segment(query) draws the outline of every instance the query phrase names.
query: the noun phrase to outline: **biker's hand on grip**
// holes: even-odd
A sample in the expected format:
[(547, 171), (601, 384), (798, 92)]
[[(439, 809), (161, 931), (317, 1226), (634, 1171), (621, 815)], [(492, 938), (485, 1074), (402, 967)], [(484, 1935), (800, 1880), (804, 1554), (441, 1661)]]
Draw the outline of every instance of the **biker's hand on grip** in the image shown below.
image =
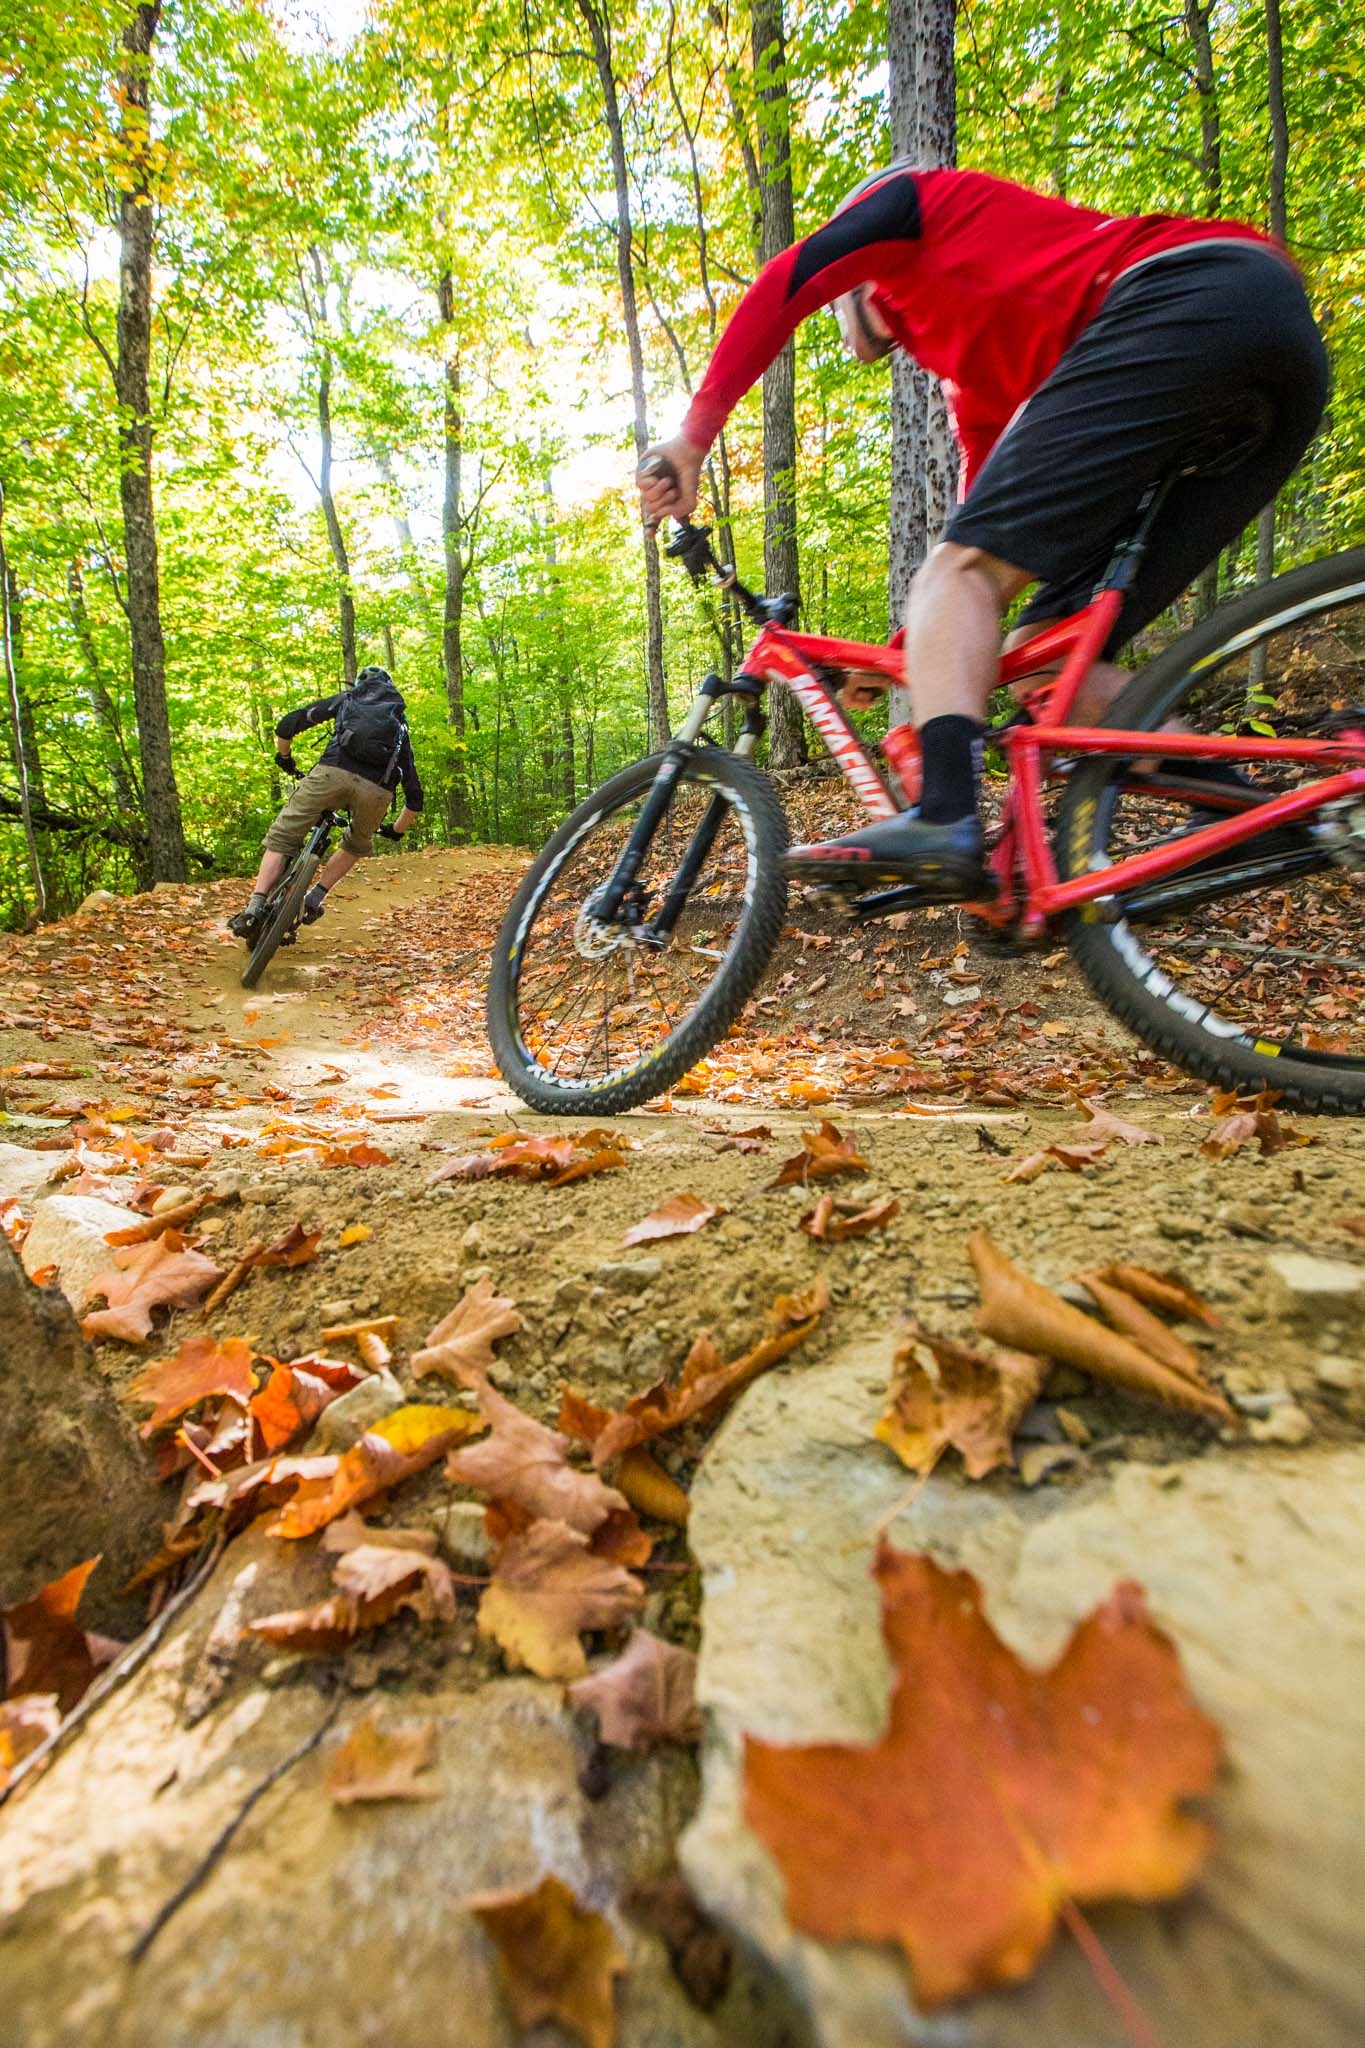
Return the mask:
[(666, 515), (681, 520), (688, 517), (697, 504), (703, 451), (680, 435), (646, 450), (637, 468), (636, 479), (647, 524), (654, 529)]
[(277, 755), (277, 766), (285, 773), (297, 779), (301, 778), (304, 772), (297, 764), (291, 755)]

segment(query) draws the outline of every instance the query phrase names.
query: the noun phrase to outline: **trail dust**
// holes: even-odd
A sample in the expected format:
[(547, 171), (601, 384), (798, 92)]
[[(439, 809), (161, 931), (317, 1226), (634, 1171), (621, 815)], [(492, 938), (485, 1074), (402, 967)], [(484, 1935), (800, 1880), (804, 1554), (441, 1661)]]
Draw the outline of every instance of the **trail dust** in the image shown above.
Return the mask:
[[(222, 930), (243, 885), (169, 886), (0, 943), (4, 1143), (29, 1151), (67, 1179), (24, 1185), (18, 1208), (36, 1230), (46, 1203), (81, 1185), (120, 1205), (151, 1174), (204, 1203), (191, 1230), (220, 1269), (298, 1226), (321, 1237), (310, 1263), (256, 1268), (219, 1311), (176, 1310), (143, 1346), (101, 1343), (98, 1367), (117, 1388), (198, 1330), (285, 1362), (323, 1349), (323, 1329), (391, 1316), (392, 1369), (411, 1400), (451, 1396), (411, 1377), (410, 1360), (465, 1290), (486, 1277), (518, 1307), (524, 1327), (499, 1344), (493, 1383), (529, 1414), (553, 1424), (565, 1385), (610, 1409), (677, 1371), (704, 1328), (726, 1359), (755, 1343), (774, 1297), (826, 1282), (831, 1306), (783, 1374), (850, 1358), (883, 1386), (905, 1313), (942, 1333), (970, 1336), (978, 1299), (965, 1239), (979, 1227), (1049, 1286), (1115, 1260), (1176, 1272), (1216, 1307), (1221, 1327), (1194, 1333), (1203, 1361), (1257, 1434), (1280, 1443), (1358, 1441), (1365, 1417), (1350, 1366), (1360, 1315), (1296, 1295), (1292, 1262), (1358, 1255), (1365, 1128), (1341, 1121), (1294, 1119), (1300, 1142), (1264, 1154), (1250, 1141), (1220, 1160), (1200, 1151), (1214, 1124), (1208, 1093), (1145, 1056), (1088, 1002), (1063, 955), (1010, 963), (977, 955), (953, 912), (883, 936), (848, 933), (794, 908), (780, 957), (741, 1027), (670, 1099), (611, 1122), (623, 1164), (575, 1183), (435, 1176), (511, 1133), (562, 1137), (587, 1123), (531, 1115), (493, 1072), (480, 1020), (488, 947), (525, 857), (500, 849), (434, 850), (362, 865), (252, 994), (236, 986), (243, 952)], [(5, 1820), (16, 1936), (10, 1981), (32, 2042), (76, 2040), (74, 2006), (48, 1984), (59, 1938), (97, 2014), (122, 2013), (111, 2042), (171, 2043), (207, 2026), (248, 1937), (230, 1919), (244, 1914), (266, 1956), (249, 2009), (261, 2026), (293, 2009), (280, 1944), (316, 1911), (350, 1837), (313, 1788), (266, 1804), (192, 1903), (157, 1938), (161, 1977), (136, 1983), (122, 1957), (233, 1804), (210, 1785), (230, 1757), (237, 1798), (307, 1736), (319, 1705), (298, 1659), (239, 1644), (245, 1618), (323, 1597), (328, 1575), (314, 1543), (284, 1547), (250, 1531), (229, 1545), (203, 1609)], [(586, 1755), (551, 1686), (504, 1676), (501, 1655), (473, 1626), (481, 1572), (471, 1557), (455, 1626), (435, 1632), (395, 1619), (339, 1659), (343, 1687), (460, 1720), (462, 1760), (429, 1810), (469, 1822), (483, 1847), (465, 1890), (524, 1879), (524, 1840), (574, 1789)], [(1066, 1489), (1129, 1458), (1155, 1465), (1236, 1454), (1199, 1420), (1146, 1407), (1060, 1366), (1033, 1425), (1039, 1482)], [(665, 1872), (698, 1793), (691, 1755), (610, 1770), (596, 1838), (616, 1892)], [(645, 1577), (647, 1626), (693, 1648), (705, 1619), (683, 1532), (660, 1529)], [(737, 1966), (725, 2004), (681, 2042), (779, 2041), (790, 2017)], [(1010, 1181), (1015, 1164), (1080, 1131), (1088, 1102), (1140, 1128), (1153, 1142), (1105, 1141), (1074, 1171), (1054, 1158), (1032, 1180)], [(823, 1117), (853, 1141), (866, 1167), (828, 1182), (772, 1184)], [(894, 1197), (898, 1213), (870, 1235), (821, 1243), (800, 1226), (825, 1191), (861, 1208)], [(621, 2042), (657, 2039), (665, 1943), (639, 1923), (632, 1966), (649, 1990)], [(626, 1231), (677, 1195), (696, 1195), (720, 1212), (696, 1232), (626, 1248)], [(436, 1469), (407, 1483), (379, 1519), (408, 1526), (448, 1517), (451, 1488)], [(410, 1989), (386, 2038), (397, 2044), (429, 2038), (443, 2011)], [(452, 1936), (438, 1912), (444, 1837), (426, 1820), (431, 1956)], [(394, 1822), (366, 1883), (401, 1886), (412, 1843)], [(664, 1470), (686, 1487), (698, 1446), (662, 1439)], [(502, 2040), (493, 2025), (472, 1989), (465, 2040)], [(117, 1902), (104, 1913), (101, 1857), (121, 1859)], [(202, 1743), (184, 1703), (191, 1679), (209, 1702)], [(105, 1809), (77, 1819), (82, 1783), (108, 1784)], [(421, 1970), (400, 1968), (375, 1933), (377, 1965), (416, 1986)], [(265, 1899), (302, 1886), (287, 1924)], [(211, 1995), (197, 1966), (208, 1951), (220, 1991)]]

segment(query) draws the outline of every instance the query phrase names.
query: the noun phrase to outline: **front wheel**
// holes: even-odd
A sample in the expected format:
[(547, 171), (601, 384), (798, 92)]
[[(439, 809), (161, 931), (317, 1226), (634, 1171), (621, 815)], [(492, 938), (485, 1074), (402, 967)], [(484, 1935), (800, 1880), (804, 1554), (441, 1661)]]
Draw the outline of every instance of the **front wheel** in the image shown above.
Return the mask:
[[(1111, 1011), (1157, 1052), (1201, 1078), (1238, 1089), (1279, 1091), (1290, 1105), (1318, 1112), (1365, 1112), (1365, 799), (1350, 796), (1309, 815), (1305, 824), (1249, 839), (1235, 853), (1080, 909), (1070, 920), (1071, 949), (1095, 992)], [(1292, 571), (1221, 608), (1141, 670), (1110, 711), (1108, 725), (1147, 732), (1169, 727), (1207, 734), (1257, 733), (1282, 738), (1324, 737), (1365, 724), (1365, 548)], [(1354, 760), (1329, 767), (1287, 762), (1246, 763), (1241, 791), (1180, 774), (1177, 761), (1135, 764), (1095, 758), (1071, 775), (1059, 821), (1061, 866), (1072, 877), (1154, 847), (1228, 809), (1239, 809), (1365, 762), (1364, 742)]]
[(318, 854), (302, 851), (267, 903), (266, 920), (240, 979), (240, 986), (248, 990), (256, 987), (265, 969), (284, 939), (297, 923), (302, 911), (304, 899), (320, 865)]
[(750, 761), (702, 744), (683, 751), (680, 772), (619, 910), (602, 917), (602, 894), (661, 771), (674, 755), (661, 753), (619, 773), (585, 801), (553, 835), (518, 890), (496, 940), (488, 999), (488, 1031), (499, 1072), (532, 1108), (553, 1114), (618, 1113), (662, 1094), (722, 1038), (761, 979), (781, 932), (788, 894), (782, 864), (787, 842), (786, 823), (770, 782)]

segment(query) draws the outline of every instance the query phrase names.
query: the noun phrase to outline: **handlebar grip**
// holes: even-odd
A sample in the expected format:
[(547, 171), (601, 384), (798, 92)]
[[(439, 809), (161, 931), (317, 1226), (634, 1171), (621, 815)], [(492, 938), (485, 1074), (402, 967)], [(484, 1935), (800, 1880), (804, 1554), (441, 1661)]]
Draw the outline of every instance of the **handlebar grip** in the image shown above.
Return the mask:
[(677, 470), (668, 458), (660, 454), (647, 455), (640, 461), (636, 473), (638, 482), (662, 481), (676, 488), (680, 487), (680, 480)]

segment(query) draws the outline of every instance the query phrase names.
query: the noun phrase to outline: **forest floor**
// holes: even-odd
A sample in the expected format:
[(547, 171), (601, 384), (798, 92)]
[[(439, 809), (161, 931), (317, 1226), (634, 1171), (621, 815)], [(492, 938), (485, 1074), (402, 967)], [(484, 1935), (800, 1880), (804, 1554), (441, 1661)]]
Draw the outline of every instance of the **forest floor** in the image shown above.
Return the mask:
[[(284, 1362), (324, 1350), (323, 1329), (389, 1316), (393, 1370), (413, 1400), (449, 1399), (450, 1388), (410, 1378), (412, 1357), (467, 1289), (490, 1277), (524, 1324), (499, 1344), (494, 1384), (525, 1411), (553, 1425), (565, 1384), (610, 1410), (677, 1368), (704, 1328), (727, 1359), (757, 1341), (774, 1298), (827, 1282), (830, 1306), (784, 1376), (852, 1357), (884, 1376), (907, 1310), (942, 1332), (970, 1336), (977, 1295), (966, 1239), (977, 1228), (1050, 1287), (1100, 1263), (1131, 1262), (1178, 1274), (1217, 1309), (1219, 1330), (1197, 1334), (1206, 1364), (1265, 1444), (1324, 1451), (1361, 1442), (1359, 1391), (1335, 1354), (1355, 1349), (1360, 1311), (1304, 1308), (1285, 1257), (1350, 1260), (1361, 1252), (1365, 1126), (1298, 1117), (1266, 1153), (1248, 1141), (1216, 1159), (1200, 1149), (1216, 1124), (1209, 1092), (1147, 1055), (1091, 1002), (1064, 953), (1010, 960), (979, 952), (952, 911), (895, 931), (852, 934), (795, 907), (779, 960), (736, 1034), (666, 1101), (612, 1121), (623, 1163), (562, 1187), (518, 1177), (436, 1179), (443, 1166), (515, 1134), (562, 1137), (578, 1125), (531, 1115), (494, 1073), (480, 1023), (487, 948), (524, 858), (505, 849), (431, 850), (364, 865), (251, 995), (237, 987), (242, 950), (222, 929), (242, 885), (165, 886), (0, 945), (0, 1141), (38, 1150), (66, 1178), (17, 1195), (25, 1224), (57, 1193), (124, 1203), (147, 1177), (207, 1199), (188, 1230), (220, 1269), (295, 1229), (317, 1234), (316, 1254), (298, 1265), (258, 1266), (213, 1316), (178, 1309), (144, 1345), (101, 1341), (98, 1368), (117, 1390), (196, 1330)], [(1227, 1454), (1209, 1426), (1071, 1375), (1035, 1431), (1031, 1484), (1079, 1489), (1115, 1459), (1157, 1468)], [(380, 1687), (413, 1705), (448, 1688), (481, 1695), (505, 1669), (501, 1650), (476, 1632), (468, 1587), (453, 1632), (433, 1635), (400, 1618), (346, 1654), (351, 1690)], [(865, 1166), (829, 1188), (862, 1204), (894, 1197), (898, 1212), (877, 1232), (830, 1245), (797, 1226), (823, 1190), (772, 1181), (822, 1117), (853, 1138)], [(704, 1632), (700, 1582), (681, 1530), (660, 1528), (644, 1574), (648, 1625), (690, 1649)], [(76, 2040), (74, 2006), (45, 1989), (58, 1936), (28, 1893), (32, 1941), (9, 1971), (34, 2043)], [(698, 1195), (720, 1212), (697, 1232), (629, 1248), (624, 1234), (669, 1196)], [(179, 2041), (174, 2025), (149, 2017), (176, 1989), (133, 2007), (114, 1974), (127, 2015), (109, 2040)], [(180, 1868), (174, 1859), (143, 1872), (118, 1920), (132, 1932)], [(429, 1470), (400, 1490), (391, 1518), (419, 1523), (450, 1490)], [(696, 2040), (756, 2040), (732, 1993)], [(1015, 1181), (1008, 1176), (1030, 1154), (1088, 1137), (1092, 1151)], [(245, 2042), (268, 2034), (214, 2032), (186, 1988), (183, 2037)], [(654, 1446), (670, 1475), (687, 1485), (698, 1445), (670, 1438)], [(88, 1899), (102, 1839), (93, 1821), (89, 1871), (68, 1846), (65, 1879)], [(696, 1779), (684, 1775), (665, 1834), (675, 1838), (696, 1802)], [(654, 2014), (622, 2040), (693, 2040)], [(283, 2022), (272, 2042), (370, 2040), (369, 2032), (290, 2032)], [(271, 1576), (274, 1606), (302, 1606), (318, 1589), (301, 1567), (294, 1598)], [(1098, 1104), (1129, 1127), (1098, 1147), (1088, 1119)], [(61, 1765), (5, 1821), (56, 1794)], [(389, 2041), (433, 2037), (407, 2014)], [(100, 1944), (86, 1924), (90, 1969), (100, 1974)]]

